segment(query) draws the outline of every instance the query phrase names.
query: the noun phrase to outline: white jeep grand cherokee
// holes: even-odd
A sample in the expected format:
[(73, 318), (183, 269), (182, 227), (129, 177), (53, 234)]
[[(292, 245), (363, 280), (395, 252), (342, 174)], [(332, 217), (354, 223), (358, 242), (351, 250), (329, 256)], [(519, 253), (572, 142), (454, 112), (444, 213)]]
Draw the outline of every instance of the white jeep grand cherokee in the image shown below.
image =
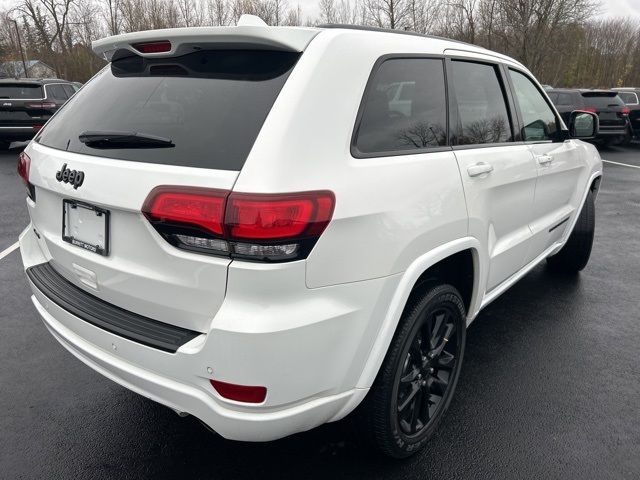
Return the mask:
[(94, 42), (95, 53), (111, 61), (54, 116), (20, 156), (19, 171), (27, 187), (30, 224), (20, 237), (21, 252), (36, 308), (53, 336), (75, 356), (108, 378), (179, 412), (192, 414), (228, 440), (268, 441), (353, 415), (374, 445), (388, 455), (404, 458), (422, 447), (436, 428), (450, 402), (462, 365), (466, 329), (477, 313), (545, 258), (550, 267), (576, 273), (588, 263), (594, 231), (594, 202), (603, 168), (596, 148), (579, 140), (597, 133), (597, 117), (576, 111), (567, 127), (532, 74), (517, 61), (482, 48), (428, 36), (352, 27), (273, 28), (245, 18), (239, 26), (161, 30), (121, 35)]

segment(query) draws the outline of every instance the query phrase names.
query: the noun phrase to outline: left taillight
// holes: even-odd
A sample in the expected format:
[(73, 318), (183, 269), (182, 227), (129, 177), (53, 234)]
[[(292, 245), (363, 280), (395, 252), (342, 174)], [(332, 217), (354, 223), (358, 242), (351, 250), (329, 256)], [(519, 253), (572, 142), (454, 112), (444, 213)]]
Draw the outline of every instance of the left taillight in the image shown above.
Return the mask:
[(35, 189), (34, 185), (30, 183), (29, 175), (30, 173), (31, 159), (25, 152), (21, 152), (18, 159), (17, 171), (22, 180), (25, 185), (26, 189), (28, 195), (31, 200), (35, 201)]
[(251, 194), (199, 188), (163, 186), (154, 189), (145, 200), (142, 211), (157, 231), (168, 241), (178, 248), (212, 254), (257, 261), (278, 262), (306, 258), (331, 219), (335, 203), (335, 195), (329, 191), (317, 191), (281, 194)]

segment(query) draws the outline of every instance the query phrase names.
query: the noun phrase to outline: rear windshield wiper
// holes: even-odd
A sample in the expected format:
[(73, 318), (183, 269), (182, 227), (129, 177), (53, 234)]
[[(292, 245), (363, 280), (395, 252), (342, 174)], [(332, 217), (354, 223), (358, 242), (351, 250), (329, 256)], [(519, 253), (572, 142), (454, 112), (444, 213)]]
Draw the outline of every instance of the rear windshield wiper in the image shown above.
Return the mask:
[(136, 132), (100, 131), (85, 131), (78, 137), (81, 142), (88, 146), (93, 148), (104, 149), (143, 148), (171, 148), (176, 146), (170, 139), (162, 137)]

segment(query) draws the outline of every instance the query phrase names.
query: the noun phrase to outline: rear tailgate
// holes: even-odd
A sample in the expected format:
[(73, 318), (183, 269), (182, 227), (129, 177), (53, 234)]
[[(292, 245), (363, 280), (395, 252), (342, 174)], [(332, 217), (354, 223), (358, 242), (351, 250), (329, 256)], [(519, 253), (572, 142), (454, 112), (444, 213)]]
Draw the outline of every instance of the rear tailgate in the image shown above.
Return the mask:
[[(237, 172), (209, 170), (102, 159), (57, 150), (32, 143), (28, 150), (31, 160), (30, 180), (36, 187), (36, 203), (29, 210), (34, 227), (45, 243), (53, 266), (58, 272), (73, 283), (99, 298), (117, 306), (144, 316), (192, 330), (203, 332), (224, 299), (228, 259), (194, 254), (182, 251), (170, 245), (153, 229), (139, 211), (148, 192), (156, 185), (166, 183), (169, 177), (174, 184), (203, 185), (230, 189), (237, 176)], [(105, 257), (62, 240), (64, 199), (77, 200), (109, 210), (109, 254)], [(84, 172), (83, 184), (76, 190), (71, 184), (56, 181), (56, 174), (65, 163), (69, 169)]]
[[(145, 199), (154, 188), (161, 185), (200, 187), (231, 190), (270, 109), (300, 53), (259, 50), (201, 50), (177, 57), (147, 58), (126, 53), (90, 81), (62, 107), (25, 151), (31, 158), (30, 180), (36, 187), (35, 203), (30, 202), (32, 223), (46, 245), (52, 266), (68, 280), (106, 302), (146, 317), (199, 332), (208, 332), (208, 325), (224, 300), (229, 259), (176, 248), (158, 233), (141, 212)], [(166, 141), (150, 145), (86, 141), (87, 132), (135, 132)], [(81, 247), (105, 242), (108, 238), (108, 251), (105, 256)], [(83, 202), (77, 206), (85, 217), (69, 214), (74, 205), (64, 201)], [(62, 237), (73, 237), (71, 244)]]
[(624, 127), (626, 124), (626, 118), (623, 113), (624, 104), (618, 95), (616, 91), (606, 91), (602, 92), (597, 91), (593, 92), (583, 92), (582, 94), (584, 99), (585, 107), (592, 109), (598, 114), (600, 126), (607, 127)]
[(19, 82), (15, 83), (10, 83), (2, 82), (0, 85), (0, 127), (30, 127), (35, 124), (42, 125), (44, 122), (43, 117), (46, 113), (41, 108), (44, 95), (42, 86), (40, 84)]

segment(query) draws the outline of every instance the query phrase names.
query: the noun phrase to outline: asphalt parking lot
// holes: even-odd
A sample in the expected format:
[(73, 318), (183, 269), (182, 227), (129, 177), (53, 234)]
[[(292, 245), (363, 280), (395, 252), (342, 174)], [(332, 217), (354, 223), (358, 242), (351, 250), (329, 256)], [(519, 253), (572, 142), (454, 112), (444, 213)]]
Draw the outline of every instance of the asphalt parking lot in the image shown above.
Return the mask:
[[(0, 478), (14, 479), (119, 478), (198, 478), (217, 479), (272, 478), (368, 478), (426, 479), (431, 478), (640, 479), (640, 145), (602, 150), (603, 159), (636, 167), (607, 163), (598, 200), (596, 238), (589, 267), (576, 277), (553, 276), (541, 265), (479, 315), (469, 330), (466, 356), (456, 394), (444, 423), (425, 451), (406, 461), (390, 461), (370, 454), (358, 447), (347, 422), (342, 422), (267, 444), (251, 444), (226, 441), (206, 431), (195, 418), (180, 418), (172, 411), (126, 390), (84, 366), (53, 339), (35, 314), (17, 250), (0, 260)], [(22, 186), (15, 172), (17, 151), (0, 154), (0, 252), (11, 246), (28, 221)]]

